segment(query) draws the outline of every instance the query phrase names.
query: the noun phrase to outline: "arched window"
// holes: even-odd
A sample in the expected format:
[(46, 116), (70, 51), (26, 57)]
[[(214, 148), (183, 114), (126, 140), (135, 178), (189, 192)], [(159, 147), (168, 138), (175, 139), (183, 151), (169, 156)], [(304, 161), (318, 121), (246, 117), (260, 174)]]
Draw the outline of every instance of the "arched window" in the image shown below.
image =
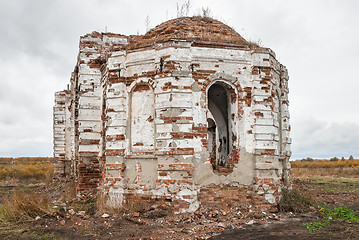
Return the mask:
[(232, 114), (230, 98), (230, 93), (229, 89), (232, 88), (228, 85), (223, 83), (215, 83), (208, 89), (208, 105), (209, 115), (207, 120), (208, 124), (208, 149), (210, 153), (211, 161), (214, 170), (218, 169), (218, 166), (224, 166), (227, 162), (229, 155), (232, 150), (232, 135), (231, 116)]
[(154, 95), (153, 91), (149, 85), (145, 83), (137, 85), (132, 91), (131, 94), (131, 103), (130, 107), (131, 125), (130, 124), (131, 132), (131, 151), (135, 153), (136, 152), (154, 152), (154, 115), (155, 117), (154, 108)]

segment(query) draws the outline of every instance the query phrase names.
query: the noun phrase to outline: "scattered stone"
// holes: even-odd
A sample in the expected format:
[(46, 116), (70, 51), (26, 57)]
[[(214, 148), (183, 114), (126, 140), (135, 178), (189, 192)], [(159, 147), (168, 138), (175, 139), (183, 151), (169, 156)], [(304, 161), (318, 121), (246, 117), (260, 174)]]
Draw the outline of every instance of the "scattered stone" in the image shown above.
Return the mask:
[(86, 212), (84, 211), (80, 211), (76, 214), (79, 216), (85, 216), (86, 214)]
[(67, 212), (66, 207), (63, 207), (59, 209), (57, 213), (60, 217), (65, 217), (65, 216)]
[(133, 215), (135, 217), (139, 217), (140, 215), (140, 213), (138, 212), (134, 212)]
[(254, 220), (250, 220), (247, 224), (248, 225), (253, 225), (255, 223)]
[(38, 215), (35, 219), (36, 221), (42, 218), (39, 216)]
[(105, 213), (100, 217), (104, 218), (108, 218), (110, 215), (106, 213)]
[(220, 227), (225, 228), (225, 224), (222, 222), (221, 222), (217, 225)]
[(139, 222), (141, 224), (147, 224), (147, 223), (144, 219), (140, 219)]
[(277, 214), (271, 214), (273, 215), (269, 217), (270, 219), (279, 221), (281, 219), (280, 216), (275, 215)]
[(64, 226), (66, 222), (64, 221), (66, 220), (61, 220), (60, 223), (63, 227)]
[(223, 211), (222, 209), (222, 215), (225, 216), (229, 213), (229, 210), (228, 209), (224, 209)]
[(68, 212), (72, 215), (74, 215), (76, 213), (73, 209), (69, 209)]

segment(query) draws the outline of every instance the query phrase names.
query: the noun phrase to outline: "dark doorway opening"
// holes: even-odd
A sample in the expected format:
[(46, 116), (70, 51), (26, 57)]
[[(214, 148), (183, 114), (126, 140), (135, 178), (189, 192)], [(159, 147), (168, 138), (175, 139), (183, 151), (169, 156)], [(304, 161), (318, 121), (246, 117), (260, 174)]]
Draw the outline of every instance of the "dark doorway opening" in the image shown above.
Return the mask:
[(208, 93), (208, 108), (210, 113), (207, 120), (208, 124), (208, 149), (210, 153), (211, 162), (214, 170), (218, 169), (218, 166), (223, 166), (226, 164), (229, 155), (231, 151), (231, 124), (230, 119), (231, 113), (229, 91), (221, 84), (215, 83), (209, 88)]

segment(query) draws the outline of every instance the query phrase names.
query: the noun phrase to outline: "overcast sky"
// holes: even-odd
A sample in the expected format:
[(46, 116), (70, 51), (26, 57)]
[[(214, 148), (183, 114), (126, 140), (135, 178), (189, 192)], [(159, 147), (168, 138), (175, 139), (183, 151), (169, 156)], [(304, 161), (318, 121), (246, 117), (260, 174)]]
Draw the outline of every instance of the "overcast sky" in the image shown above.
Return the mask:
[[(232, 27), (248, 40), (259, 42), (263, 47), (269, 47), (276, 52), (277, 59), (288, 68), (290, 79), (290, 106), (292, 133), (292, 159), (307, 157), (347, 157), (351, 155), (359, 158), (359, 0), (284, 0), (278, 1), (260, 0), (211, 0), (205, 1), (191, 0), (191, 15), (197, 14), (202, 7), (209, 8), (213, 17), (218, 19)], [(65, 89), (77, 59), (79, 36), (95, 31), (105, 31), (126, 34), (144, 34), (146, 30), (145, 17), (149, 16), (151, 28), (177, 16), (176, 3), (183, 4), (184, 0), (101, 0), (0, 0), (0, 157), (39, 156), (52, 156), (52, 109), (54, 101), (54, 92)]]

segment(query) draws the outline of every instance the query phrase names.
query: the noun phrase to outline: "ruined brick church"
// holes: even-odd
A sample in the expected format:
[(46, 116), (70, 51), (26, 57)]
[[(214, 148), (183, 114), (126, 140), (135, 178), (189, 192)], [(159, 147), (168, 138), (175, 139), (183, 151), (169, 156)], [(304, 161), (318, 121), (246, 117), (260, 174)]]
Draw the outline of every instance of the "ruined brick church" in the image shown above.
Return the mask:
[(288, 105), (288, 76), (286, 68), (277, 61), (273, 51), (248, 42), (230, 27), (214, 19), (199, 17), (181, 17), (163, 23), (142, 35), (126, 35), (94, 32), (80, 38), (78, 61), (72, 74), (68, 89), (55, 93), (54, 120), (54, 138), (55, 178), (75, 181), (78, 198), (89, 198), (100, 194), (108, 206), (119, 207), (131, 201), (153, 202), (163, 200), (171, 204), (176, 212), (194, 211), (202, 204), (218, 204), (222, 201), (229, 201), (233, 204), (247, 206), (251, 205), (259, 209), (268, 210), (275, 207), (281, 195), (282, 188), (289, 186), (290, 131)]

